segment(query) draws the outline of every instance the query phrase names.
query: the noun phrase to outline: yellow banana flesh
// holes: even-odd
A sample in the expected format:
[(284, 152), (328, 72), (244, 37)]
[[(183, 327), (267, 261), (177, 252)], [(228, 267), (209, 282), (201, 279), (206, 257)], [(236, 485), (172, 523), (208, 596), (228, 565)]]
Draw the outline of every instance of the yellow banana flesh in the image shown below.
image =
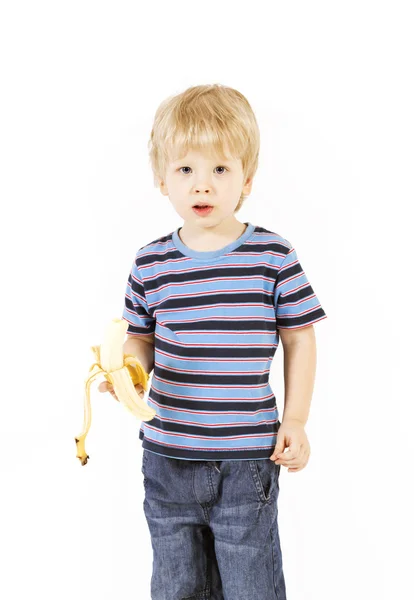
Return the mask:
[(95, 361), (89, 370), (89, 374), (85, 382), (84, 411), (84, 422), (82, 434), (75, 438), (77, 453), (76, 457), (80, 459), (82, 465), (86, 464), (89, 458), (85, 449), (85, 440), (91, 425), (90, 387), (93, 381), (98, 375), (103, 374), (106, 380), (113, 385), (115, 394), (121, 403), (135, 416), (142, 421), (151, 421), (156, 415), (156, 411), (148, 406), (139, 396), (134, 386), (140, 384), (146, 392), (149, 377), (139, 360), (133, 355), (123, 353), (123, 345), (128, 323), (123, 319), (113, 319), (106, 330), (103, 345), (90, 347), (95, 357)]

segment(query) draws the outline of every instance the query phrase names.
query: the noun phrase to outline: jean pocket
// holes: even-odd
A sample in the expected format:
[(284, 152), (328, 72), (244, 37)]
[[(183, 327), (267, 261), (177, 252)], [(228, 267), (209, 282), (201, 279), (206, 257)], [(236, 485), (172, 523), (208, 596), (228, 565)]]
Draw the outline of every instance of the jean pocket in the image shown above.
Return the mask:
[(280, 469), (280, 465), (275, 465), (274, 462), (269, 459), (261, 459), (257, 460), (250, 460), (249, 462), (251, 471), (258, 496), (260, 501), (265, 504), (270, 503), (272, 499), (273, 490), (277, 484)]

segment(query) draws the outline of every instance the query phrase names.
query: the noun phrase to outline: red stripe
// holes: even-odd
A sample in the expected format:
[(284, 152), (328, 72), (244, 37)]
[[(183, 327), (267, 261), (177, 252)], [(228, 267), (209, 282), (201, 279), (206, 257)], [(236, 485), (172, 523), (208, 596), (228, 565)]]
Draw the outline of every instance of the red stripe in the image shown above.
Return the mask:
[[(196, 398), (193, 396), (181, 394), (175, 394), (172, 392), (168, 391), (168, 393), (156, 387), (156, 386), (153, 382), (152, 389), (161, 395), (165, 395), (172, 398), (179, 398), (188, 399), (194, 401), (198, 400), (203, 401), (205, 400), (210, 401), (220, 400), (220, 399), (213, 397), (204, 396), (199, 398)], [(275, 396), (272, 392), (271, 393), (253, 398), (249, 398), (248, 401), (262, 402)], [(224, 401), (247, 401), (246, 397), (235, 396), (233, 397), (225, 398)], [(151, 397), (151, 399), (156, 405), (161, 407), (164, 406), (157, 403)], [(236, 414), (246, 414), (242, 411)], [(182, 410), (177, 408), (176, 408), (170, 410)], [(248, 414), (256, 414), (254, 413), (245, 413)], [(194, 386), (196, 390), (198, 386)], [(211, 414), (208, 412), (204, 414)], [(193, 410), (188, 412), (194, 412)], [(256, 412), (261, 412), (260, 410)]]
[[(157, 354), (164, 356), (168, 358), (172, 358), (178, 361), (189, 362), (187, 361), (216, 363), (217, 362), (235, 362), (240, 363), (241, 359), (239, 358), (220, 358), (218, 357), (213, 359), (209, 358), (187, 357), (188, 356), (183, 357), (167, 352), (163, 350), (157, 349)], [(268, 362), (269, 358), (265, 357), (251, 358), (243, 357), (243, 363), (260, 362)]]
[(245, 344), (241, 343), (233, 343), (233, 342), (218, 344), (213, 344), (203, 343), (191, 344), (187, 342), (183, 342), (175, 340), (172, 340), (161, 335), (157, 333), (157, 338), (168, 342), (178, 346), (191, 347), (218, 347), (216, 348), (225, 347), (266, 347), (270, 348), (274, 347), (274, 344), (256, 343), (250, 342)]
[[(243, 375), (246, 373), (244, 368), (242, 371), (222, 371), (212, 370), (210, 371), (205, 369), (199, 370), (191, 368), (192, 369), (185, 369), (175, 368), (170, 365), (167, 366), (162, 364), (157, 361), (154, 361), (154, 365), (163, 368), (167, 369), (172, 372), (187, 373), (192, 373), (211, 374), (219, 376), (222, 375)], [(248, 375), (258, 375), (266, 373), (270, 373), (270, 369), (262, 369), (259, 371), (249, 370)], [(206, 359), (205, 363), (206, 362), (210, 364), (212, 361)]]
[[(244, 302), (242, 306), (238, 303), (223, 303), (205, 304), (201, 306), (197, 307), (186, 307), (174, 309), (156, 309), (156, 315), (161, 314), (165, 312), (170, 313), (168, 312), (178, 313), (183, 312), (198, 311), (207, 309), (212, 308), (212, 309), (221, 307), (230, 308), (256, 307), (264, 307), (273, 310), (274, 306), (270, 306), (263, 303), (256, 303), (252, 302), (248, 303)], [(262, 290), (254, 290), (257, 291), (264, 291)]]
[[(180, 388), (189, 387), (193, 389), (207, 390), (210, 389), (218, 389), (227, 390), (241, 388), (244, 386), (240, 385), (234, 385), (222, 384), (218, 385), (206, 384), (205, 385), (201, 384), (190, 383), (176, 382), (166, 379), (159, 377), (154, 374), (152, 381), (156, 380), (167, 384), (173, 386)], [(249, 384), (249, 390), (253, 389), (268, 388), (270, 383), (259, 384), (260, 385)], [(257, 400), (254, 398), (248, 397), (244, 397), (243, 400), (246, 401)], [(162, 393), (166, 394), (165, 392)]]

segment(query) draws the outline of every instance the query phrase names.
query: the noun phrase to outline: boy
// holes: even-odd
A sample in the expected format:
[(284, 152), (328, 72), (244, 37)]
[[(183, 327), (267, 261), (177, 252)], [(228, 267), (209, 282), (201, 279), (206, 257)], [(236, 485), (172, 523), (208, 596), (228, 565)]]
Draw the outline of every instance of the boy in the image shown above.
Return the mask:
[[(314, 324), (326, 317), (290, 243), (280, 235), (250, 223), (241, 223), (234, 217), (251, 190), (259, 153), (259, 132), (255, 116), (246, 98), (239, 91), (220, 85), (200, 85), (165, 100), (157, 111), (151, 135), (150, 155), (155, 182), (185, 222), (182, 227), (139, 248), (127, 281), (123, 318), (129, 322), (124, 351), (138, 356), (147, 372), (154, 371), (147, 403), (158, 412), (152, 421), (142, 423), (139, 436), (143, 441), (144, 509), (151, 536), (153, 551), (152, 600), (286, 600), (286, 593), (277, 521), (280, 465), (293, 472), (306, 466), (310, 450), (304, 427), (307, 420), (316, 366)], [(274, 395), (268, 381), (271, 364), (281, 337), (284, 350), (285, 402), (282, 424)], [(103, 381), (99, 391), (113, 390)]]

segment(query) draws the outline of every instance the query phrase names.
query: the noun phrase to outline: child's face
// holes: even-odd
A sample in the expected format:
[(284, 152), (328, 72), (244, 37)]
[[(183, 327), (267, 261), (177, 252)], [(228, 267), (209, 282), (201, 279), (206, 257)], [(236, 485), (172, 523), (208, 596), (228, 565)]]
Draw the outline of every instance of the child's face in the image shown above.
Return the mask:
[[(249, 195), (251, 188), (252, 180), (245, 182), (240, 158), (228, 160), (217, 156), (211, 157), (205, 156), (201, 153), (191, 150), (183, 159), (170, 161), (167, 167), (165, 180), (160, 182), (160, 189), (163, 194), (168, 196), (176, 211), (184, 220), (201, 227), (210, 227), (233, 215), (242, 193)], [(192, 207), (196, 204), (208, 204), (213, 207), (209, 214), (203, 215), (197, 214)]]

